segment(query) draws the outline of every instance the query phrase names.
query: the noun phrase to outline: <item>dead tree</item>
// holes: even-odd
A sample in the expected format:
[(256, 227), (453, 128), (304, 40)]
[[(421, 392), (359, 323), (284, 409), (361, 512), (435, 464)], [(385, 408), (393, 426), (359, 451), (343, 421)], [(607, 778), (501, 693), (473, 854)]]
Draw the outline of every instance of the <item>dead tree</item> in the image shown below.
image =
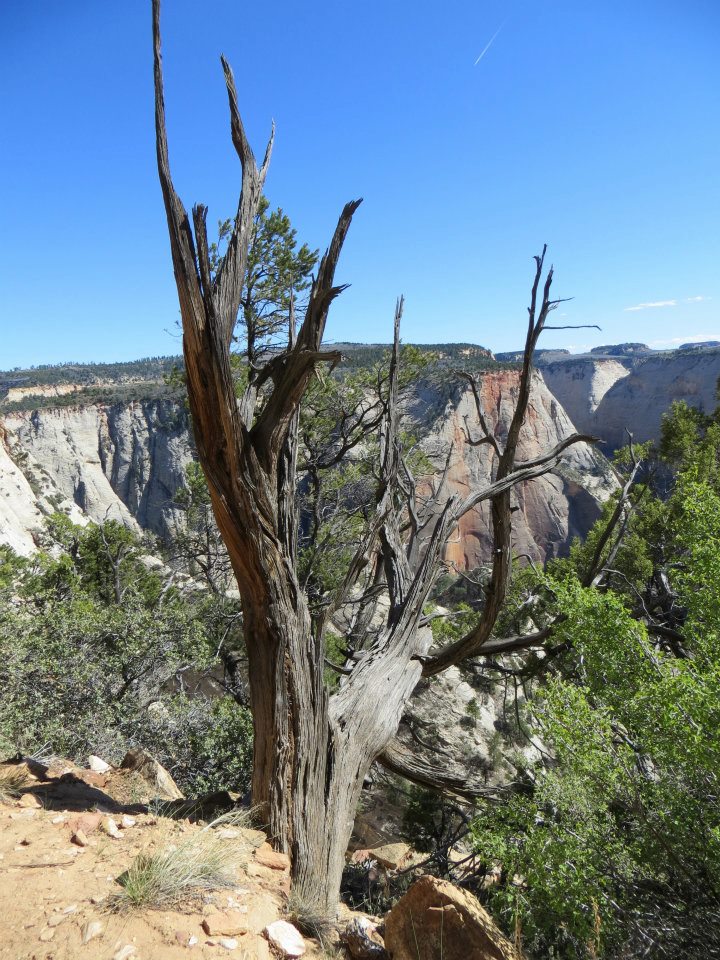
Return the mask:
[[(241, 595), (255, 737), (252, 798), (262, 809), (275, 845), (290, 854), (295, 895), (305, 906), (329, 915), (335, 912), (346, 850), (363, 781), (373, 761), (384, 758), (394, 770), (420, 782), (445, 783), (442, 771), (417, 770), (393, 741), (404, 710), (419, 680), (484, 651), (505, 596), (511, 561), (511, 488), (551, 471), (568, 445), (591, 438), (574, 435), (532, 462), (517, 463), (517, 446), (529, 399), (533, 351), (555, 301), (551, 300), (552, 268), (544, 275), (544, 253), (536, 259), (525, 351), (515, 410), (504, 447), (487, 432), (496, 459), (495, 480), (463, 499), (451, 497), (440, 512), (417, 516), (412, 478), (404, 463), (399, 438), (398, 375), (401, 302), (396, 310), (393, 351), (381, 429), (379, 480), (374, 512), (338, 589), (312, 614), (297, 573), (297, 492), (298, 410), (318, 365), (338, 362), (340, 355), (321, 347), (330, 304), (343, 288), (334, 279), (341, 248), (359, 200), (346, 204), (313, 283), (304, 319), (286, 349), (267, 360), (238, 401), (229, 358), (243, 285), (251, 226), (268, 168), (273, 136), (259, 168), (243, 128), (232, 71), (222, 57), (229, 102), (232, 138), (242, 169), (241, 194), (227, 253), (214, 277), (210, 271), (205, 206), (193, 207), (192, 223), (172, 184), (168, 157), (159, 30), (160, 0), (153, 0), (155, 107), (157, 158), (183, 326), (183, 343), (189, 400), (198, 454), (208, 482), (217, 523), (226, 544)], [(421, 626), (423, 609), (439, 572), (443, 548), (460, 517), (483, 501), (490, 501), (493, 533), (492, 571), (484, 611), (475, 629), (460, 641), (431, 653), (431, 631)], [(370, 626), (369, 639), (346, 664), (339, 688), (331, 695), (324, 681), (326, 631), (351, 596), (359, 620)], [(386, 615), (376, 627), (379, 588), (390, 599)], [(450, 788), (463, 793), (463, 785), (453, 778)]]

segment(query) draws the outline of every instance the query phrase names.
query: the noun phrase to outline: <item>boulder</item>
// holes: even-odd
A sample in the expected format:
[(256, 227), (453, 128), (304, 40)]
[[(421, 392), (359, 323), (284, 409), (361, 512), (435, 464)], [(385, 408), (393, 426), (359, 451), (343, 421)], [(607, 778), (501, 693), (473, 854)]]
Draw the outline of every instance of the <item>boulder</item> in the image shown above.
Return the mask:
[(522, 960), (522, 956), (510, 941), (502, 934), (489, 915), (474, 896), (446, 881), (425, 875), (416, 881), (385, 918), (385, 947), (391, 960), (436, 960), (441, 957), (446, 960)]
[(121, 768), (139, 773), (142, 777), (152, 785), (158, 796), (170, 800), (183, 800), (184, 796), (166, 769), (146, 751), (141, 748), (135, 748), (128, 751), (121, 764)]

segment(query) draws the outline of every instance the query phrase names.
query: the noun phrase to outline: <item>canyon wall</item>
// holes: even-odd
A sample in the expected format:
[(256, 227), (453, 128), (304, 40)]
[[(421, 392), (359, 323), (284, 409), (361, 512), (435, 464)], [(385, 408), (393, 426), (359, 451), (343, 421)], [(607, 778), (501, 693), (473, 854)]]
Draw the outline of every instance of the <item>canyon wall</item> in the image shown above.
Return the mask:
[[(91, 403), (74, 406), (45, 406), (33, 411), (5, 413), (0, 448), (0, 539), (26, 555), (34, 549), (44, 516), (60, 508), (78, 521), (116, 518), (139, 530), (147, 530), (163, 538), (174, 533), (177, 517), (174, 496), (183, 483), (185, 470), (193, 455), (186, 410), (176, 402), (164, 399), (120, 404)], [(515, 550), (538, 560), (564, 552), (573, 536), (586, 533), (616, 482), (603, 458), (584, 444), (569, 451), (563, 465), (547, 476), (516, 489)], [(492, 470), (488, 446), (474, 447), (464, 443), (466, 424), (473, 434), (475, 411), (470, 389), (444, 384), (419, 388), (409, 410), (413, 428), (433, 464), (441, 471), (451, 442), (453, 451), (446, 492), (466, 493), (486, 483)], [(520, 457), (526, 460), (546, 450), (573, 431), (572, 422), (536, 374), (528, 420), (522, 434)], [(489, 533), (487, 509), (477, 509), (463, 518), (458, 535), (447, 547), (447, 560), (461, 569), (473, 568), (488, 557)], [(501, 441), (511, 414), (517, 371), (505, 370), (483, 375), (482, 400), (489, 419)]]
[(43, 407), (34, 411), (5, 414), (0, 439), (0, 539), (13, 545), (23, 553), (31, 552), (44, 515), (60, 508), (79, 521), (85, 518), (100, 522), (109, 518), (118, 519), (132, 527), (166, 537), (174, 531), (177, 512), (173, 499), (184, 480), (185, 468), (192, 458), (187, 411), (180, 405), (166, 399), (119, 404), (94, 403), (81, 406)]
[[(513, 551), (539, 561), (566, 553), (573, 537), (584, 536), (600, 514), (602, 505), (616, 487), (617, 481), (605, 458), (589, 445), (580, 442), (567, 450), (560, 465), (547, 475), (516, 487), (513, 493)], [(451, 494), (466, 495), (487, 485), (491, 478), (494, 456), (489, 445), (473, 445), (466, 442), (467, 433), (474, 440), (480, 437), (472, 391), (468, 388), (460, 391), (449, 400), (422, 445), (440, 474), (444, 466), (448, 450), (452, 449), (446, 485), (438, 497), (438, 509)], [(534, 373), (530, 404), (519, 442), (518, 462), (539, 456), (576, 431), (570, 418), (548, 389), (541, 376)], [(491, 545), (489, 505), (484, 503), (461, 518), (458, 533), (446, 547), (445, 560), (456, 569), (469, 570), (487, 561)], [(485, 373), (482, 378), (480, 396), (488, 425), (499, 442), (503, 445), (514, 407), (519, 375), (514, 369)]]
[(681, 400), (707, 413), (713, 412), (716, 405), (716, 387), (720, 373), (720, 349), (707, 349), (700, 351), (681, 351), (648, 356), (640, 358), (598, 359), (587, 357), (565, 360), (541, 366), (542, 375), (548, 387), (563, 406), (577, 428), (602, 438), (602, 451), (610, 453), (627, 442), (626, 429), (631, 431), (637, 442), (659, 439), (662, 416), (674, 401)]

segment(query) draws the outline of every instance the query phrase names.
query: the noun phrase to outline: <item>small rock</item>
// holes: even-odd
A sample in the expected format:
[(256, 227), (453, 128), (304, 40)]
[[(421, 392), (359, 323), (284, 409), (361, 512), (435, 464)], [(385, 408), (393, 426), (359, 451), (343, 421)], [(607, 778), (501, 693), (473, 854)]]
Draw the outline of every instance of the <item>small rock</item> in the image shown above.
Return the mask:
[(80, 831), (88, 836), (99, 828), (102, 821), (102, 815), (98, 813), (86, 813), (73, 817), (68, 820), (68, 825), (71, 831), (76, 833)]
[(183, 795), (168, 772), (155, 758), (141, 748), (134, 748), (127, 753), (121, 764), (121, 768), (136, 771), (153, 786), (158, 795), (168, 800), (185, 799)]
[(93, 939), (101, 935), (103, 931), (103, 924), (96, 919), (85, 924), (82, 930), (82, 943), (85, 944), (89, 943)]
[(175, 940), (183, 947), (190, 948), (197, 944), (198, 938), (184, 931), (175, 931)]
[(137, 952), (135, 946), (131, 944), (128, 944), (121, 947), (113, 954), (113, 960), (128, 960), (132, 957), (135, 957)]
[(356, 916), (349, 921), (342, 935), (342, 940), (345, 944), (351, 957), (355, 960), (380, 960), (387, 956), (384, 946), (384, 942), (373, 923), (367, 917)]
[(256, 850), (254, 855), (256, 862), (263, 866), (267, 867), (274, 870), (284, 870), (289, 869), (290, 865), (289, 857), (285, 854), (274, 851), (267, 843), (265, 843)]
[(67, 919), (67, 917), (63, 915), (56, 915), (49, 918), (47, 922), (47, 926), (51, 928), (57, 927), (59, 925)]
[(66, 819), (64, 815), (59, 815), (53, 818), (52, 817), (51, 823), (55, 825), (59, 824), (64, 823)]
[(110, 764), (109, 764), (101, 758), (95, 755), (90, 755), (88, 758), (88, 765), (91, 771), (102, 774), (108, 772), (112, 769)]
[(238, 940), (234, 938), (222, 938), (218, 940), (218, 945), (228, 950), (235, 950), (238, 945)]
[(98, 905), (103, 903), (107, 899), (107, 895), (95, 895), (90, 898), (90, 902), (94, 905)]
[(75, 782), (80, 781), (90, 786), (102, 789), (107, 785), (109, 779), (107, 774), (101, 774), (91, 770), (80, 770), (70, 776), (66, 782)]
[(32, 808), (36, 809), (41, 808), (41, 803), (35, 795), (31, 793), (25, 793), (20, 798), (18, 802), (18, 806), (25, 808)]
[(55, 930), (51, 928), (45, 928), (40, 932), (39, 939), (43, 942), (48, 942), (53, 939), (55, 934)]
[(306, 950), (303, 938), (299, 931), (289, 922), (278, 919), (265, 928), (265, 935), (273, 947), (280, 951), (281, 956), (288, 958), (297, 958), (302, 956)]
[(390, 870), (394, 870), (408, 866), (412, 862), (414, 853), (408, 844), (400, 842), (386, 844), (368, 851), (372, 859), (376, 860), (382, 867)]
[(229, 910), (228, 911), (214, 913), (206, 917), (203, 921), (202, 926), (208, 936), (216, 936), (225, 935), (229, 936), (246, 934), (248, 930), (247, 918), (237, 910)]
[(114, 819), (110, 817), (106, 817), (102, 823), (102, 828), (105, 834), (114, 839), (122, 839), (122, 834), (119, 829), (117, 824)]
[(121, 817), (119, 826), (123, 829), (127, 829), (131, 828), (135, 826), (137, 821), (132, 817), (126, 814)]
[(77, 830), (72, 834), (71, 841), (74, 844), (79, 847), (86, 847), (89, 845), (89, 841), (85, 833), (81, 830)]
[(63, 909), (63, 914), (68, 915), (77, 912), (78, 908), (78, 904), (72, 904)]

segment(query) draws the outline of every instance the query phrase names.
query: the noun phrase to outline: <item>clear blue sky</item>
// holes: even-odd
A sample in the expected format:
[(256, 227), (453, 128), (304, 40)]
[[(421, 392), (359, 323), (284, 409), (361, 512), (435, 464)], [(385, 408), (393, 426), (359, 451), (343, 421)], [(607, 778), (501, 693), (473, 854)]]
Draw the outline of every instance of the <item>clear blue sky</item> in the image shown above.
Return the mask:
[[(715, 0), (444, 0), (272, 2), (163, 0), (163, 31), (170, 151), (175, 183), (186, 205), (208, 203), (210, 223), (235, 211), (239, 175), (231, 142), (219, 54), (224, 51), (235, 71), (244, 116), (257, 153), (262, 153), (272, 117), (277, 123), (276, 148), (266, 190), (273, 205), (282, 205), (311, 246), (325, 246), (344, 200), (363, 195), (338, 275), (352, 285), (333, 309), (327, 335), (334, 340), (388, 341), (395, 295), (406, 294), (405, 341), (473, 341), (499, 351), (520, 346), (533, 254), (547, 241), (556, 269), (556, 292), (576, 298), (555, 315), (557, 323), (599, 323), (604, 330), (548, 333), (543, 345), (575, 347), (635, 339), (661, 346), (693, 338), (720, 338), (720, 4)], [(109, 3), (85, 0), (0, 3), (0, 174), (3, 230), (0, 234), (0, 367), (68, 360), (115, 360), (179, 352), (176, 299), (154, 156), (150, 0)]]

